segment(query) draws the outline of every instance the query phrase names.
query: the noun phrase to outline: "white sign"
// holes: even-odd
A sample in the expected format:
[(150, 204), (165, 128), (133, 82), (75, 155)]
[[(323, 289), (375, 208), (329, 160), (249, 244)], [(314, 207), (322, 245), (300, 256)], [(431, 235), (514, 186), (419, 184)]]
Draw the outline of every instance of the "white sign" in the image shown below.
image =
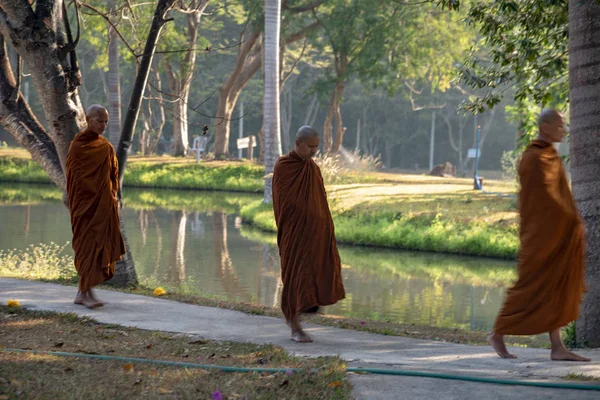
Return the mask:
[(256, 141), (254, 136), (253, 135), (251, 136), (237, 139), (237, 148), (240, 149), (245, 149), (249, 148), (250, 142), (251, 141), (252, 142), (252, 146), (253, 148), (257, 146)]
[[(468, 149), (467, 159), (468, 158), (476, 158), (477, 156), (477, 149), (471, 148), (473, 149)], [(481, 157), (481, 151), (479, 151), (479, 157)]]

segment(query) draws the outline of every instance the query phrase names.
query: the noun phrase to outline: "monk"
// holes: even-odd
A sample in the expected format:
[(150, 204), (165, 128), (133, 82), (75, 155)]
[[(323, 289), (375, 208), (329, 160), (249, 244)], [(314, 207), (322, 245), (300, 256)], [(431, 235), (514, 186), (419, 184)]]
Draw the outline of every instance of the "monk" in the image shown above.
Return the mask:
[(525, 151), (519, 166), (521, 189), (519, 196), (521, 219), (520, 235), (521, 247), (518, 270), (518, 279), (515, 285), (508, 290), (504, 305), (497, 318), (494, 329), (487, 340), (501, 358), (517, 358), (509, 353), (504, 342), (504, 335), (531, 335), (549, 332), (551, 343), (551, 359), (562, 361), (591, 361), (567, 350), (560, 336), (560, 329), (578, 318), (580, 301), (584, 292), (584, 228), (571, 193), (563, 165), (553, 143), (561, 142), (564, 136), (565, 126), (562, 114), (556, 110), (544, 110), (538, 119), (539, 137)]
[(303, 331), (299, 319), (299, 313), (314, 312), (321, 306), (334, 304), (345, 297), (341, 274), (341, 263), (336, 244), (333, 221), (330, 212), (322, 176), (319, 168), (312, 159), (318, 150), (319, 142), (319, 133), (311, 127), (303, 126), (296, 134), (295, 150), (279, 158), (274, 168), (273, 183), (273, 203), (275, 218), (278, 230), (278, 239), (283, 285), (281, 307), (287, 323), (291, 327), (292, 340), (299, 342), (312, 342), (311, 337)]
[(87, 128), (75, 136), (68, 152), (66, 163), (67, 181), (67, 192), (73, 235), (72, 245), (75, 253), (74, 261), (79, 277), (79, 290), (74, 302), (89, 308), (101, 307), (103, 303), (97, 299), (92, 291), (93, 287), (113, 277), (116, 263), (125, 252), (125, 245), (120, 233), (119, 213), (117, 196), (118, 188), (118, 165), (113, 147), (102, 135), (107, 126), (109, 118), (107, 110), (99, 105), (92, 105), (87, 111), (86, 116)]

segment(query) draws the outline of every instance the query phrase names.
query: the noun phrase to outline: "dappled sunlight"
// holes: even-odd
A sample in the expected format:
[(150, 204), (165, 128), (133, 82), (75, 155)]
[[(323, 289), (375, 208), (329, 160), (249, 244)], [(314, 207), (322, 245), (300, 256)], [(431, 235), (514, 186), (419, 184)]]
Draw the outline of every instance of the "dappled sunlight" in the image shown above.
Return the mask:
[(11, 329), (24, 329), (43, 328), (43, 326), (51, 324), (51, 321), (42, 319), (28, 320), (23, 320), (11, 321), (8, 319), (1, 323), (5, 330), (6, 328)]

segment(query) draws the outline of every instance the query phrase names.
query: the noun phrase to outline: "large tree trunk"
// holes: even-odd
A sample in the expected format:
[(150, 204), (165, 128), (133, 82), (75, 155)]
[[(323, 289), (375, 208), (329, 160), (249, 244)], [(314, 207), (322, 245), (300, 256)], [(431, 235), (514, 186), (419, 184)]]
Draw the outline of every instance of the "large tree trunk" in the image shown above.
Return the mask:
[[(109, 67), (108, 74), (108, 109), (109, 115), (108, 138), (112, 145), (116, 148), (118, 145), (121, 133), (121, 101), (120, 78), (120, 70), (118, 37), (114, 29), (109, 24), (108, 31), (108, 41), (109, 39), (108, 56)], [(115, 0), (107, 0), (108, 9), (112, 11), (116, 8)]]
[[(340, 106), (343, 94), (344, 86), (344, 81), (339, 81), (336, 85), (332, 93), (332, 94), (325, 119), (323, 131), (323, 148), (325, 153), (338, 152), (343, 139), (343, 127)], [(336, 143), (333, 142), (333, 124), (335, 118), (336, 124)]]
[(13, 46), (26, 65), (38, 94), (50, 130), (48, 134), (54, 145), (63, 171), (69, 146), (75, 135), (86, 127), (83, 109), (77, 93), (77, 88), (81, 82), (77, 64), (72, 65), (68, 58), (70, 53), (74, 52), (74, 46), (65, 42), (62, 25), (63, 21), (62, 1), (37, 1), (35, 12), (27, 2), (13, 1), (1, 1), (0, 6), (3, 12), (0, 19), (0, 33), (5, 37), (10, 37)]
[(584, 298), (581, 316), (576, 325), (577, 340), (578, 344), (594, 347), (600, 347), (600, 96), (600, 36), (600, 4), (594, 0), (569, 0), (569, 92), (571, 107), (571, 141), (570, 152), (573, 192), (586, 227), (587, 247), (587, 257), (586, 278), (588, 290)]
[(280, 93), (280, 58), (280, 32), (281, 10), (281, 0), (265, 0), (265, 49), (264, 66), (265, 76), (264, 85), (263, 120), (265, 140), (265, 175), (264, 202), (269, 204), (272, 200), (272, 175), (277, 158), (281, 155), (280, 132), (280, 109), (279, 105)]

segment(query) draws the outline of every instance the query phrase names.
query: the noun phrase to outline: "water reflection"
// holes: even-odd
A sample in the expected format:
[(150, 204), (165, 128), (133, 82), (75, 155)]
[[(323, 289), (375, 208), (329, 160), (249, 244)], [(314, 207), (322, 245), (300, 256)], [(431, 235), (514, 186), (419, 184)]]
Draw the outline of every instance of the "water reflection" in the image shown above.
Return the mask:
[[(237, 214), (240, 206), (260, 198), (256, 196), (166, 191), (137, 191), (129, 189), (126, 194), (123, 218), (139, 281), (146, 286), (162, 286), (171, 291), (208, 296), (219, 296), (232, 300), (276, 306), (281, 295), (280, 264), (274, 236), (257, 231), (240, 224)], [(490, 329), (503, 297), (505, 285), (514, 277), (514, 263), (492, 260), (433, 254), (347, 247), (340, 247), (347, 298), (325, 311), (334, 314), (410, 323), (484, 330)], [(68, 211), (59, 202), (60, 197), (46, 192), (52, 188), (36, 189), (24, 194), (11, 185), (6, 192), (2, 186), (0, 218), (3, 222), (0, 232), (0, 249), (24, 248), (30, 244), (54, 242), (60, 244), (72, 240)]]

